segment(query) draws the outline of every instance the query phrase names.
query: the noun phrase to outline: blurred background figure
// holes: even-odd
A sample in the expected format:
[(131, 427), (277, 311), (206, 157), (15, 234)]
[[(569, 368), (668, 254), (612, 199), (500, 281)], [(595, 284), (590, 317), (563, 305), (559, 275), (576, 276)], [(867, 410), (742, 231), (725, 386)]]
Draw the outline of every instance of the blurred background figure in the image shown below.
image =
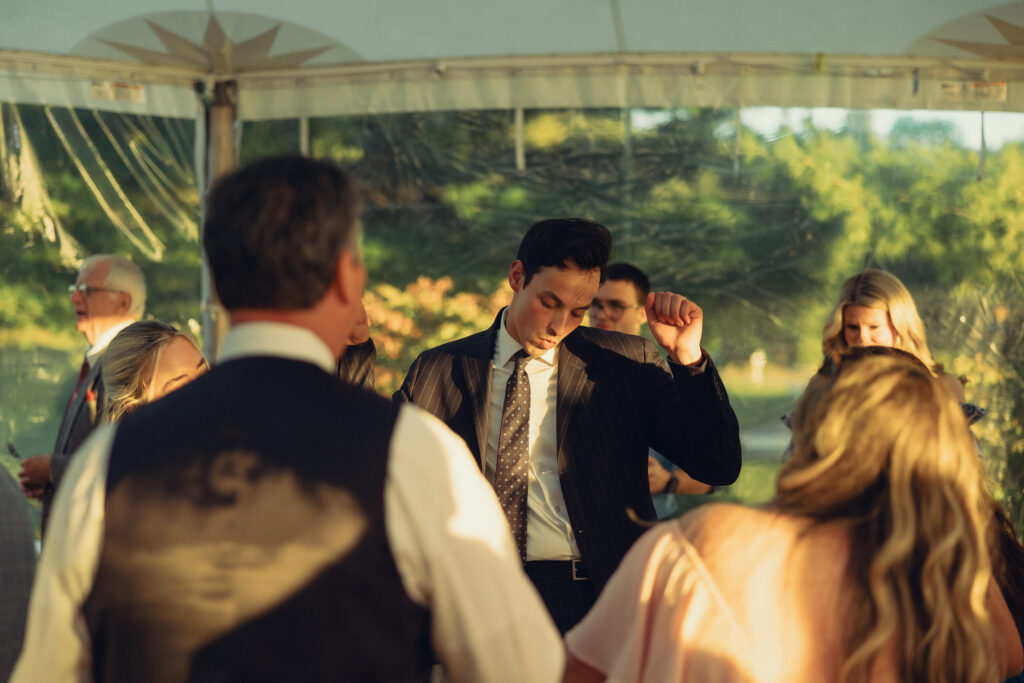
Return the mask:
[[(885, 271), (870, 269), (857, 274), (844, 282), (823, 330), (822, 346), (825, 358), (818, 376), (829, 368), (836, 356), (854, 348), (886, 347), (900, 350), (916, 358), (954, 394), (969, 424), (973, 424), (986, 415), (986, 409), (965, 401), (964, 381), (945, 372), (942, 365), (935, 362), (928, 347), (925, 330), (911, 294), (897, 277)], [(790, 427), (791, 415), (786, 414), (780, 419)], [(815, 383), (817, 375), (810, 382)]]
[(565, 639), (571, 656), (565, 680), (573, 682), (606, 680), (657, 681), (701, 680), (746, 681), (842, 680), (993, 681), (1018, 673), (1024, 666), (1020, 638), (1002, 593), (993, 580), (992, 548), (994, 509), (966, 424), (951, 394), (929, 373), (902, 359), (868, 356), (842, 362), (831, 382), (811, 384), (794, 413), (794, 452), (780, 473), (775, 499), (763, 510), (727, 504), (707, 505), (675, 521), (656, 526), (636, 543), (588, 617)]
[(749, 362), (750, 368), (750, 382), (753, 384), (761, 384), (764, 380), (764, 373), (768, 363), (767, 355), (764, 349), (759, 348), (751, 353)]
[(7, 681), (21, 648), (36, 559), (34, 535), (25, 500), (15, 480), (4, 468), (0, 466), (0, 680)]
[(825, 356), (856, 346), (885, 346), (897, 348), (913, 354), (918, 358), (952, 390), (958, 401), (963, 402), (965, 398), (963, 384), (960, 380), (944, 372), (942, 365), (935, 362), (928, 347), (925, 330), (911, 294), (897, 277), (885, 271), (870, 268), (850, 278), (841, 287), (838, 299), (826, 322), (823, 333), (823, 347)]
[(358, 316), (349, 338), (348, 345), (337, 364), (337, 374), (342, 380), (360, 387), (373, 391), (375, 382), (374, 367), (376, 359), (376, 348), (370, 334), (368, 316), (364, 305), (360, 301)]
[(100, 254), (84, 259), (75, 283), (68, 287), (77, 330), (83, 334), (88, 344), (75, 387), (68, 401), (52, 454), (42, 454), (26, 459), (19, 474), (21, 488), (28, 498), (42, 498), (42, 531), (46, 530), (53, 495), (72, 455), (96, 426), (103, 403), (101, 376), (103, 354), (109, 343), (117, 333), (144, 314), (146, 298), (146, 283), (140, 268), (128, 259), (118, 255)]
[[(603, 329), (638, 336), (647, 320), (645, 305), (650, 289), (649, 279), (643, 271), (630, 263), (618, 262), (607, 265), (605, 280), (601, 284), (589, 310), (590, 325)], [(656, 451), (651, 450), (648, 457), (648, 479), (655, 510), (660, 519), (674, 516), (678, 509), (676, 494), (700, 494), (709, 493), (714, 489), (711, 485), (695, 480)]]
[(601, 329), (636, 335), (640, 334), (641, 327), (647, 321), (645, 303), (650, 290), (650, 282), (645, 273), (632, 264), (618, 262), (608, 264), (604, 281), (600, 285), (589, 312), (590, 324)]
[(109, 344), (104, 360), (103, 380), (105, 399), (102, 416), (104, 422), (115, 422), (138, 406), (158, 399), (193, 380), (207, 371), (209, 366), (195, 338), (190, 334), (160, 321), (148, 320), (134, 323), (122, 330)]

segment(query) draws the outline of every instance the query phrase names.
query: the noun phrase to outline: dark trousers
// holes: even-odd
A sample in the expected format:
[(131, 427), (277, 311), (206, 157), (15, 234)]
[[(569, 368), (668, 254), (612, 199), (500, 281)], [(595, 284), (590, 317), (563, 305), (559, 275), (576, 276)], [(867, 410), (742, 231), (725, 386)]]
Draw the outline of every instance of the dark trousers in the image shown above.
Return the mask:
[(575, 581), (570, 578), (538, 578), (530, 577), (561, 634), (563, 635), (580, 621), (581, 621), (596, 601), (597, 595), (592, 580)]

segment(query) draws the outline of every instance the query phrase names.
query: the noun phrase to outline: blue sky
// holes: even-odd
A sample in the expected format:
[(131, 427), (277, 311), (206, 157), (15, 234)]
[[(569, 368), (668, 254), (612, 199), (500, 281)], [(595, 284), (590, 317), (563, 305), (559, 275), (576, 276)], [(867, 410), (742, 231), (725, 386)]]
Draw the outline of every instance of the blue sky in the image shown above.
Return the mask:
[[(842, 127), (849, 110), (834, 108), (799, 108), (751, 107), (743, 109), (741, 115), (745, 126), (762, 134), (770, 135), (775, 133), (783, 123), (795, 130), (801, 129), (808, 116), (817, 128), (837, 129)], [(903, 117), (911, 117), (924, 121), (939, 120), (952, 122), (958, 131), (960, 142), (970, 149), (980, 149), (982, 113), (965, 111), (905, 110), (870, 110), (872, 129), (880, 136), (885, 136), (897, 120)], [(988, 150), (995, 150), (1007, 142), (1024, 141), (1024, 113), (989, 112), (984, 115), (985, 141)]]

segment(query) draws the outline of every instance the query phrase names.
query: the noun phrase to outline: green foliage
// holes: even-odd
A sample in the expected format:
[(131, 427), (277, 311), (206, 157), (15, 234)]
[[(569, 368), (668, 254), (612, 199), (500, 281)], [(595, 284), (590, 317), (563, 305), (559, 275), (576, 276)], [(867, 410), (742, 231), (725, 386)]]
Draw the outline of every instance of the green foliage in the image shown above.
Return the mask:
[(511, 299), (511, 291), (506, 284), (495, 288), (490, 295), (474, 294), (466, 292), (451, 293), (453, 282), (450, 277), (437, 280), (421, 277), (403, 290), (388, 284), (377, 285), (365, 293), (364, 300), (378, 354), (376, 369), (376, 387), (378, 392), (389, 396), (399, 388), (411, 363), (422, 351), (485, 329), (491, 325), (498, 310)]
[[(1, 184), (7, 191), (0, 193), (0, 249), (5, 256), (0, 265), (0, 329), (9, 325), (28, 338), (42, 331), (67, 336), (71, 314), (65, 287), (75, 279), (78, 259), (93, 253), (121, 253), (138, 262), (147, 276), (149, 287), (148, 314), (181, 325), (198, 316), (198, 278), (201, 259), (198, 248), (198, 192), (191, 164), (194, 130), (191, 122), (40, 107), (0, 107), (0, 125), (4, 126), (3, 167), (13, 169), (12, 177)], [(24, 197), (15, 196), (9, 189), (16, 179), (31, 180), (37, 163), (43, 182), (22, 187), (24, 193), (44, 195), (53, 218), (74, 241), (62, 238), (60, 233), (30, 222), (42, 218), (23, 211)], [(157, 253), (139, 247), (160, 244)]]
[(889, 133), (889, 145), (896, 149), (903, 149), (914, 146), (924, 149), (933, 146), (940, 146), (946, 144), (957, 145), (961, 142), (953, 123), (948, 121), (923, 121), (907, 116), (898, 119), (893, 125)]
[(996, 497), (1007, 506), (1018, 529), (1024, 528), (1024, 273), (1018, 273), (987, 287), (961, 286), (949, 296), (944, 292), (931, 291), (921, 297), (922, 313), (937, 321), (931, 328), (931, 338), (938, 338), (939, 358), (950, 359), (946, 370), (967, 380), (967, 399), (985, 408), (989, 413), (971, 429), (979, 441), (980, 452), (994, 484)]
[[(821, 358), (821, 325), (842, 280), (865, 267), (884, 267), (901, 277), (918, 300), (936, 358), (969, 379), (968, 396), (990, 410), (978, 429), (990, 470), (1022, 523), (1024, 472), (1021, 339), (1021, 246), (1024, 242), (1024, 146), (1011, 144), (989, 153), (981, 181), (977, 153), (963, 147), (949, 124), (900, 119), (882, 139), (872, 132), (869, 112), (852, 112), (839, 132), (804, 126), (765, 137), (736, 127), (735, 110), (683, 108), (669, 111), (575, 110), (525, 111), (521, 167), (517, 167), (515, 116), (509, 111), (450, 112), (310, 119), (310, 151), (343, 164), (360, 180), (364, 202), (363, 256), (372, 276), (367, 302), (380, 352), (380, 389), (392, 391), (419, 350), (488, 326), (504, 294), (499, 287), (524, 231), (536, 219), (580, 214), (607, 224), (615, 237), (614, 258), (636, 262), (648, 272), (655, 288), (679, 291), (697, 300), (706, 311), (704, 343), (720, 365), (742, 365), (755, 349), (764, 349), (773, 365), (815, 365)], [(183, 326), (199, 316), (198, 190), (191, 171), (192, 123), (22, 107), (19, 135), (33, 144), (54, 214), (74, 241), (78, 254), (116, 250), (137, 259), (150, 277), (150, 314)], [(60, 349), (80, 348), (81, 341), (68, 331), (69, 313), (64, 287), (75, 275), (62, 243), (33, 221), (13, 192), (0, 191), (0, 343), (25, 349), (44, 343)], [(117, 229), (75, 163), (84, 161), (94, 176), (98, 161), (83, 153), (89, 140), (116, 177), (120, 188), (161, 244), (159, 258), (137, 248), (138, 228)], [(299, 122), (292, 120), (244, 124), (241, 160), (299, 150)], [(13, 157), (11, 118), (3, 106), (7, 162)]]

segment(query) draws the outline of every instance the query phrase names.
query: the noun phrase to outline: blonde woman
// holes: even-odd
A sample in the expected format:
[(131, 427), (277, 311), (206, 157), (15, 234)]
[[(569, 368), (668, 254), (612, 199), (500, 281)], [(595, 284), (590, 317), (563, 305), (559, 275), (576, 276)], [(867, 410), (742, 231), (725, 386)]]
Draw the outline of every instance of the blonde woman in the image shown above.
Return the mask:
[(139, 405), (153, 401), (189, 382), (207, 371), (208, 364), (194, 337), (168, 324), (153, 319), (134, 323), (123, 330), (110, 342), (103, 360), (104, 410), (102, 419), (106, 422), (115, 422)]
[(934, 361), (928, 347), (925, 330), (911, 294), (897, 277), (886, 271), (869, 269), (850, 278), (842, 285), (838, 299), (827, 320), (823, 333), (823, 348), (826, 358), (855, 346), (886, 346), (900, 349), (916, 356), (951, 390), (960, 402), (964, 401), (963, 385), (958, 379), (944, 372), (942, 366)]
[(793, 681), (991, 683), (1024, 669), (1024, 651), (1003, 597), (993, 580), (990, 556), (993, 509), (967, 426), (951, 394), (928, 372), (895, 358), (867, 356), (841, 364), (833, 380), (812, 385), (794, 414), (794, 452), (780, 473), (776, 496), (763, 510), (716, 503), (651, 529), (633, 547), (585, 620), (567, 635), (567, 682)]

